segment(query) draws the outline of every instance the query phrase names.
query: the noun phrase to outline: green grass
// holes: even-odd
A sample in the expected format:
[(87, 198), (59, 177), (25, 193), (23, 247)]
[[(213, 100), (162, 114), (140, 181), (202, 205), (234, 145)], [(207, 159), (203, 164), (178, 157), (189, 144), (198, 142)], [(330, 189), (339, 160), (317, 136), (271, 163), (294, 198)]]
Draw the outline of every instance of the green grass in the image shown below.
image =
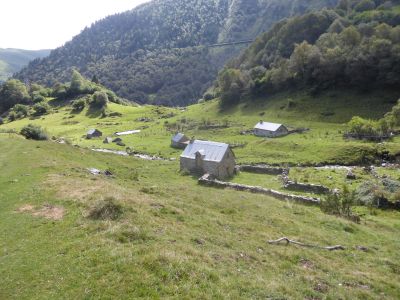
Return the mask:
[[(125, 145), (138, 151), (170, 158), (178, 158), (181, 152), (170, 148), (170, 140), (177, 126), (189, 136), (235, 144), (247, 144), (244, 148), (234, 149), (238, 163), (253, 163), (262, 162), (278, 164), (308, 164), (323, 163), (356, 164), (373, 160), (377, 152), (387, 149), (393, 154), (399, 152), (399, 137), (382, 145), (368, 142), (344, 140), (342, 136), (346, 128), (344, 124), (355, 114), (368, 118), (381, 118), (395, 103), (399, 95), (388, 91), (369, 94), (359, 94), (348, 92), (327, 93), (312, 97), (306, 94), (285, 94), (240, 105), (227, 111), (220, 111), (216, 101), (191, 106), (185, 111), (169, 108), (159, 108), (152, 106), (133, 107), (110, 104), (109, 111), (122, 113), (122, 117), (100, 118), (99, 114), (85, 110), (77, 114), (71, 113), (71, 107), (59, 107), (57, 112), (35, 120), (25, 119), (0, 126), (0, 129), (19, 128), (30, 123), (36, 123), (46, 128), (51, 135), (68, 138), (72, 143), (87, 147), (122, 149), (116, 145), (103, 145), (102, 139), (88, 140), (84, 138), (86, 131), (91, 128), (98, 128), (107, 136), (111, 136), (114, 132), (135, 129), (142, 129), (142, 133), (123, 138)], [(305, 127), (311, 130), (303, 134), (295, 134), (276, 139), (265, 139), (249, 135), (240, 135), (241, 131), (251, 129), (261, 118), (265, 121), (278, 122), (293, 127)], [(229, 124), (228, 128), (200, 130), (198, 126), (208, 122), (214, 124)], [(152, 122), (139, 122), (138, 119), (144, 117), (151, 118)], [(294, 102), (295, 106), (289, 110), (286, 106), (289, 101)], [(166, 128), (172, 124), (177, 124), (170, 131)], [(171, 113), (176, 116), (167, 118)]]
[[(264, 196), (199, 186), (191, 177), (179, 175), (177, 161), (144, 161), (131, 158), (97, 153), (51, 142), (34, 142), (0, 133), (0, 271), (2, 275), (0, 299), (112, 298), (174, 298), (179, 299), (210, 298), (291, 298), (396, 299), (400, 296), (398, 278), (400, 267), (398, 260), (400, 217), (399, 212), (381, 211), (373, 215), (359, 208), (365, 214), (360, 225), (321, 213), (319, 208), (283, 202)], [(89, 210), (100, 200), (111, 196), (123, 207), (123, 215), (115, 221), (97, 221), (86, 217)], [(66, 213), (62, 221), (53, 221), (17, 212), (18, 208), (26, 204), (40, 206), (46, 203), (65, 207)], [(320, 245), (342, 244), (347, 247), (345, 251), (333, 252), (289, 246), (270, 245), (265, 241), (283, 236)], [(90, 167), (113, 170), (114, 177), (92, 176), (86, 171)], [(368, 252), (356, 250), (357, 245), (368, 247)]]

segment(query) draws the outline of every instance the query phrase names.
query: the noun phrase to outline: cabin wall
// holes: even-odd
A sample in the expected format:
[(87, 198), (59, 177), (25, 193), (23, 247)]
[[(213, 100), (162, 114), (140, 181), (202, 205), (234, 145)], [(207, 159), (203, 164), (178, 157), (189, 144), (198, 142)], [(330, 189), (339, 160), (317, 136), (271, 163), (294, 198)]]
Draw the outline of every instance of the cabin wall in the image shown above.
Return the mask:
[(278, 129), (278, 130), (274, 132), (260, 129), (254, 129), (254, 133), (256, 136), (265, 137), (269, 137), (273, 138), (274, 137), (278, 137), (283, 136), (288, 134), (288, 130), (283, 126)]

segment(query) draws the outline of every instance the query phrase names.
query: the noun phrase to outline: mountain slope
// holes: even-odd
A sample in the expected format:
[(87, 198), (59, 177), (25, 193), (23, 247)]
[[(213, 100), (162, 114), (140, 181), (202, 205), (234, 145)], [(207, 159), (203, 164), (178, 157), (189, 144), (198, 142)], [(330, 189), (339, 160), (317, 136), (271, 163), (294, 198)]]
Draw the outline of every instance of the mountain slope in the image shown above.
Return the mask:
[(0, 82), (5, 80), (10, 77), (15, 73), (19, 71), (24, 67), (31, 61), (37, 58), (41, 58), (50, 54), (50, 50), (36, 50), (38, 51), (15, 49), (0, 49)]
[(352, 6), (347, 9), (325, 10), (318, 12), (313, 12), (300, 16), (284, 20), (278, 23), (269, 31), (259, 36), (254, 43), (238, 57), (230, 61), (220, 74), (215, 87), (216, 94), (220, 96), (224, 106), (237, 103), (241, 99), (246, 99), (280, 92), (284, 90), (308, 90), (313, 93), (317, 93), (323, 90), (347, 88), (355, 89), (359, 91), (370, 91), (375, 89), (392, 90), (398, 91), (400, 80), (400, 56), (399, 52), (400, 42), (400, 6), (394, 6), (393, 1), (379, 1), (383, 4), (377, 8), (371, 1), (371, 6), (367, 7), (359, 6), (366, 1), (352, 1)]
[(49, 57), (34, 61), (16, 76), (22, 80), (27, 79), (49, 85), (53, 84), (57, 81), (66, 81), (70, 76), (70, 68), (77, 67), (87, 78), (96, 75), (102, 83), (124, 97), (138, 102), (174, 105), (184, 105), (196, 101), (215, 78), (219, 69), (226, 61), (239, 53), (243, 46), (213, 49), (197, 47), (203, 45), (254, 38), (283, 18), (303, 13), (310, 9), (318, 9), (335, 6), (338, 0), (298, 1), (280, 0), (217, 0), (213, 1), (199, 0), (154, 0), (133, 10), (106, 18), (85, 29), (71, 41), (64, 46), (53, 51)]

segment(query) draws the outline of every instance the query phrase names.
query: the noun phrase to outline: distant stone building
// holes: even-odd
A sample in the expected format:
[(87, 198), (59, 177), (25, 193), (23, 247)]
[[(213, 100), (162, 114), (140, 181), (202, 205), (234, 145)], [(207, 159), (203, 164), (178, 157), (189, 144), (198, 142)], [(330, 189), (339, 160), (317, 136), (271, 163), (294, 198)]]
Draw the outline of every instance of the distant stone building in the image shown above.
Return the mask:
[(176, 135), (172, 137), (171, 142), (171, 146), (175, 148), (183, 149), (189, 144), (190, 140), (188, 137), (181, 133), (177, 133)]
[(180, 157), (180, 169), (183, 170), (202, 175), (207, 173), (217, 178), (222, 179), (233, 176), (235, 172), (235, 157), (233, 152), (230, 148), (228, 144), (206, 141), (194, 140), (189, 143)]
[(96, 129), (92, 129), (87, 132), (86, 137), (88, 139), (97, 138), (95, 137), (100, 137), (102, 136), (102, 132)]
[(284, 125), (280, 124), (265, 122), (261, 121), (255, 125), (254, 130), (254, 134), (257, 136), (265, 137), (269, 137), (273, 138), (274, 137), (278, 137), (288, 135), (289, 131)]

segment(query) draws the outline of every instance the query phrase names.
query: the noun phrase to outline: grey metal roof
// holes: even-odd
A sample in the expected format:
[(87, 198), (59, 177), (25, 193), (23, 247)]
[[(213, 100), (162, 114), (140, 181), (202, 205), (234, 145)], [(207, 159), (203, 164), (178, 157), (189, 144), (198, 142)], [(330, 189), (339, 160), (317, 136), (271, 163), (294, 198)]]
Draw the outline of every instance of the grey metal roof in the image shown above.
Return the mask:
[(86, 133), (89, 135), (91, 135), (97, 132), (100, 132), (96, 129), (91, 129)]
[(276, 131), (282, 126), (284, 125), (280, 124), (279, 124), (267, 122), (258, 122), (254, 128), (254, 129), (258, 129), (263, 130), (275, 132)]
[(182, 139), (185, 138), (185, 140), (189, 140), (185, 135), (181, 133), (177, 133), (172, 139), (172, 141), (177, 143), (181, 142)]
[(199, 152), (203, 156), (203, 160), (208, 161), (220, 162), (223, 158), (227, 151), (229, 151), (229, 144), (207, 141), (194, 140), (194, 142), (189, 144), (185, 149), (181, 156), (185, 158), (196, 159), (196, 153)]

